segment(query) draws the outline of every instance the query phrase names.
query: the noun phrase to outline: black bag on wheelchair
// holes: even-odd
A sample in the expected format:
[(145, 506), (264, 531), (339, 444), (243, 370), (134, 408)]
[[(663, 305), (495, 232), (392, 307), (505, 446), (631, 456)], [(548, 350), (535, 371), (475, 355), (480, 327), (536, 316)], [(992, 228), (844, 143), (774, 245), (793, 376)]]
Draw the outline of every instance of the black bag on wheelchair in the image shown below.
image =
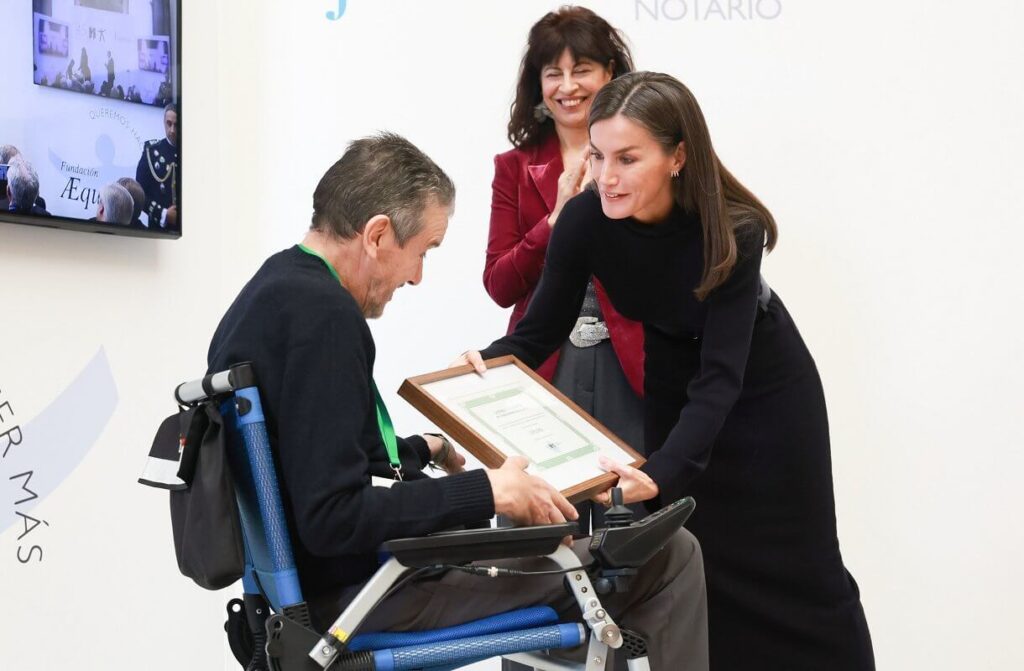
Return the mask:
[(180, 572), (205, 589), (216, 590), (229, 586), (242, 577), (245, 565), (242, 535), (227, 452), (225, 429), (221, 415), (214, 403), (204, 403), (198, 406), (186, 408), (164, 420), (157, 431), (145, 470), (139, 483), (170, 490), (170, 510), (176, 558)]

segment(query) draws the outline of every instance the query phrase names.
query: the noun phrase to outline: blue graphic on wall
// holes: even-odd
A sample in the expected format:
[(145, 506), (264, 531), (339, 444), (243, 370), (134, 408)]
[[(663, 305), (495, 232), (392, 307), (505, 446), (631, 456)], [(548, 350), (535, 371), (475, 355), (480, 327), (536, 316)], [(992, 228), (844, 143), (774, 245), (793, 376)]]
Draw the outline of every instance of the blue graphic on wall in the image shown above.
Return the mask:
[(347, 4), (347, 0), (337, 0), (338, 4), (338, 8), (337, 11), (331, 10), (327, 11), (326, 15), (328, 19), (334, 21), (340, 19), (344, 15), (346, 8)]
[[(18, 534), (22, 533), (21, 525), (30, 526), (25, 517), (36, 505), (59, 487), (81, 462), (96, 442), (111, 418), (118, 403), (118, 392), (105, 351), (101, 348), (74, 380), (47, 408), (20, 428), (21, 443), (11, 446), (1, 464), (3, 473), (0, 482), (0, 534), (19, 522)], [(13, 510), (10, 503), (17, 504)]]

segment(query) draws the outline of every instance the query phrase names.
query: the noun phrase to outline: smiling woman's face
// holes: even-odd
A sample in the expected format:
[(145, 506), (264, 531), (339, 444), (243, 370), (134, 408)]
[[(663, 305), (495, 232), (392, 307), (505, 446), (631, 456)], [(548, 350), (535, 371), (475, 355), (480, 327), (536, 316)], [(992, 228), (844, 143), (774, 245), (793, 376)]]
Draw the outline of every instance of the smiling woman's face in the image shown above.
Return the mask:
[(685, 162), (685, 152), (682, 142), (669, 154), (645, 128), (620, 114), (594, 123), (590, 128), (591, 148), (591, 173), (598, 187), (604, 214), (613, 219), (633, 218), (641, 223), (655, 223), (664, 219), (672, 209), (674, 199), (671, 173), (682, 169)]
[(612, 77), (612, 69), (585, 58), (576, 61), (568, 49), (564, 49), (557, 61), (543, 68), (540, 74), (540, 82), (543, 101), (551, 113), (556, 125), (573, 128), (582, 128), (586, 126), (587, 117), (593, 97)]

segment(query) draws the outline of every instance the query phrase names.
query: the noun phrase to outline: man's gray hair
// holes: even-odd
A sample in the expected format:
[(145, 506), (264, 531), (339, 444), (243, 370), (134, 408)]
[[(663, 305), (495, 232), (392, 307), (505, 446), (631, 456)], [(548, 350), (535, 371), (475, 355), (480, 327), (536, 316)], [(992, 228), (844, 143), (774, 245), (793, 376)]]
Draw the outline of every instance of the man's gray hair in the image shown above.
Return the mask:
[(432, 202), (446, 208), (454, 204), (455, 190), (452, 181), (430, 158), (406, 139), (394, 133), (385, 132), (351, 142), (343, 155), (320, 180), (313, 197), (312, 230), (329, 233), (341, 239), (350, 239), (361, 233), (366, 223), (377, 214), (389, 216), (398, 244), (403, 245), (420, 231), (423, 224), (421, 217), (423, 210)]
[(132, 220), (133, 222), (139, 219), (142, 211), (146, 202), (146, 196), (143, 188), (139, 182), (132, 178), (128, 177), (123, 177), (118, 179), (116, 183), (124, 187), (131, 195), (133, 202), (133, 207)]
[(19, 155), (20, 151), (13, 145), (6, 144), (4, 145), (0, 145), (0, 164), (9, 164), (13, 158)]
[(11, 200), (19, 210), (28, 211), (33, 207), (38, 196), (40, 187), (38, 175), (29, 163), (17, 154), (11, 161), (7, 174), (7, 182), (11, 195)]
[(104, 211), (104, 217), (102, 221), (109, 223), (115, 223), (129, 226), (132, 220), (134, 205), (132, 197), (128, 190), (119, 184), (113, 183), (100, 188), (99, 201)]

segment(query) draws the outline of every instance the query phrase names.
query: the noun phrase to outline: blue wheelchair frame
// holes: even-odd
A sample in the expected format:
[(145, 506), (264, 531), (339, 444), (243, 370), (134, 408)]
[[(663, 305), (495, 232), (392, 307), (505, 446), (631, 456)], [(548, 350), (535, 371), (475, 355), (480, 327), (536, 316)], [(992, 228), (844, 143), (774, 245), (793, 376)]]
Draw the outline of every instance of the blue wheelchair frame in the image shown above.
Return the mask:
[[(312, 631), (309, 610), (302, 595), (256, 380), (251, 364), (245, 363), (179, 386), (174, 395), (183, 406), (217, 402), (227, 429), (229, 455), (244, 542), (245, 562), (243, 602), (229, 604), (229, 615), (244, 608), (254, 650), (247, 671), (338, 668), (342, 669), (451, 669), (499, 656), (541, 669), (597, 671), (604, 668), (611, 648), (623, 646), (623, 634), (604, 608), (577, 556), (556, 539), (541, 552), (566, 571), (566, 581), (577, 600), (585, 623), (558, 623), (556, 612), (545, 606), (513, 611), (442, 630), (352, 636), (372, 609), (411, 568), (393, 556), (386, 561), (324, 635)], [(587, 629), (594, 633), (590, 637), (584, 666), (560, 661), (536, 652), (587, 644)], [(630, 669), (648, 669), (644, 648), (629, 660)], [(235, 654), (244, 664), (245, 654), (233, 640)]]

